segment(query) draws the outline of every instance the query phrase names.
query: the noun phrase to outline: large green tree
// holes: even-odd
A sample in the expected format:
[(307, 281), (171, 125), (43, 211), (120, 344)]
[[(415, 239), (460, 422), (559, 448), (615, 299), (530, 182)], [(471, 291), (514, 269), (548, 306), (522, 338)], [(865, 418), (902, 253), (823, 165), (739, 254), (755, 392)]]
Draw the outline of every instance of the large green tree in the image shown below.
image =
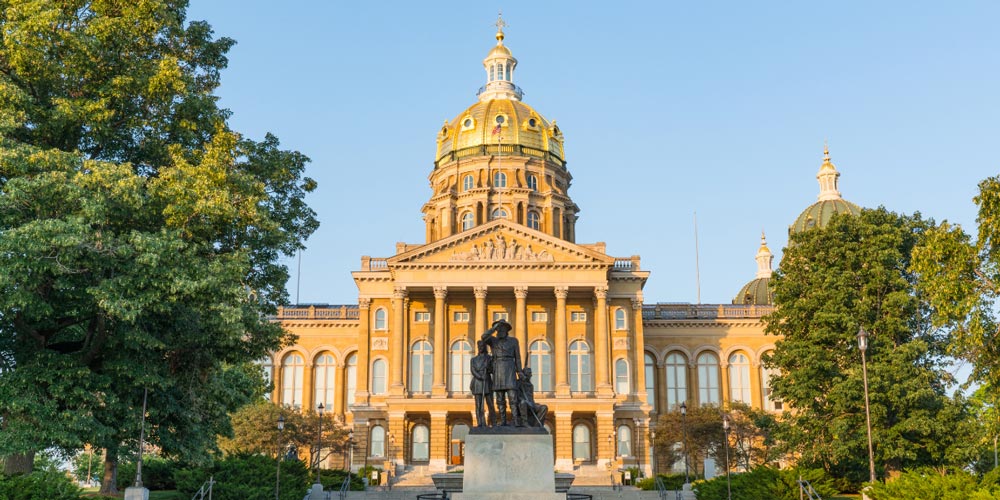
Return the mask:
[(867, 357), (875, 461), (880, 474), (889, 474), (914, 465), (946, 465), (952, 445), (969, 414), (962, 399), (950, 399), (945, 392), (952, 379), (945, 368), (946, 336), (929, 322), (927, 303), (916, 289), (917, 276), (910, 270), (912, 251), (933, 224), (917, 215), (906, 216), (879, 209), (862, 211), (861, 215), (834, 217), (827, 226), (793, 234), (773, 283), (776, 311), (766, 319), (766, 333), (782, 335), (769, 362), (782, 373), (773, 382), (774, 395), (795, 409), (783, 417), (779, 435), (804, 461), (859, 482), (868, 478), (867, 445), (861, 358), (856, 339), (860, 327), (869, 333)]
[(71, 452), (87, 443), (106, 450), (104, 490), (113, 489), (116, 460), (137, 439), (144, 388), (149, 390), (148, 439), (167, 454), (197, 461), (213, 449), (215, 436), (229, 432), (228, 414), (260, 392), (261, 375), (248, 365), (286, 341), (284, 331), (264, 319), (284, 300), (287, 270), (278, 259), (295, 252), (319, 224), (303, 199), (316, 185), (303, 175), (307, 157), (281, 148), (273, 135), (256, 142), (227, 128), (229, 111), (218, 107), (215, 92), (232, 40), (214, 37), (207, 23), (185, 21), (186, 0), (17, 0), (0, 4), (0, 419), (0, 455), (8, 455), (7, 469), (22, 469), (33, 451), (54, 447)]

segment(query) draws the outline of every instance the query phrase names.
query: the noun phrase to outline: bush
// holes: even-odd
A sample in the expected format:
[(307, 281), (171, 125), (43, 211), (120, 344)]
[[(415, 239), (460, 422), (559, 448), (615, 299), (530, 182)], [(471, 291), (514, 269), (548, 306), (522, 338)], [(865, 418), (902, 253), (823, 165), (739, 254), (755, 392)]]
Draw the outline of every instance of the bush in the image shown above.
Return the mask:
[[(321, 473), (321, 481), (325, 489), (339, 490), (343, 483), (346, 476), (351, 475), (349, 491), (364, 491), (364, 485), (360, 476), (340, 469), (323, 469)], [(310, 472), (310, 485), (315, 481), (315, 476)]]
[[(214, 480), (213, 498), (224, 500), (270, 500), (274, 498), (275, 488), (276, 463), (274, 458), (260, 455), (237, 454), (218, 461), (208, 467), (196, 469), (183, 469), (175, 471), (174, 476), (178, 491), (190, 499), (211, 476)], [(280, 500), (300, 500), (306, 493), (310, 484), (309, 473), (301, 461), (281, 461)]]
[[(676, 491), (677, 490), (681, 490), (685, 480), (685, 474), (658, 474), (657, 477), (661, 479), (666, 490)], [(646, 478), (639, 481), (637, 484), (642, 490), (656, 490), (655, 478)]]
[(65, 473), (54, 470), (38, 470), (29, 474), (9, 476), (0, 474), (0, 498), (7, 500), (80, 500), (82, 492)]
[[(176, 483), (174, 479), (174, 472), (178, 467), (176, 462), (156, 457), (143, 458), (142, 473), (143, 486), (150, 490), (171, 490), (176, 489)], [(136, 472), (136, 462), (119, 463), (117, 475), (117, 485), (119, 490), (123, 490), (128, 487), (134, 485)]]
[[(731, 475), (732, 499), (737, 500), (757, 500), (761, 499), (782, 500), (799, 500), (799, 488), (797, 481), (801, 473), (802, 478), (809, 481), (820, 497), (827, 498), (839, 492), (832, 486), (832, 481), (822, 470), (808, 469), (790, 469), (780, 470), (768, 467), (759, 467), (748, 472)], [(727, 478), (723, 475), (710, 480), (697, 482), (694, 487), (699, 500), (721, 500), (727, 498)]]
[(991, 485), (985, 481), (981, 485), (976, 477), (964, 471), (960, 471), (942, 475), (934, 470), (906, 472), (896, 479), (885, 484), (877, 483), (872, 487), (868, 494), (872, 500), (910, 500), (914, 499), (929, 500), (994, 500), (1000, 498), (1000, 490), (995, 483)]

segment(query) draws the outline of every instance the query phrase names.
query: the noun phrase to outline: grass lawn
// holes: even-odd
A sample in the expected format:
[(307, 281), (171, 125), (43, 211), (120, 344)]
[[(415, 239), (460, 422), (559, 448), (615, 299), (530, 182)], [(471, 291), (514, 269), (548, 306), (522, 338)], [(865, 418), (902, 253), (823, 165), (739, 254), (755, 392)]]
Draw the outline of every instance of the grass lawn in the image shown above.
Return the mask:
[(828, 500), (852, 500), (859, 499), (862, 497), (858, 494), (841, 494), (841, 495), (830, 497), (830, 499)]
[[(150, 491), (149, 500), (188, 500), (182, 495), (174, 490), (164, 490), (162, 491)], [(124, 491), (115, 497), (97, 497), (96, 493), (98, 492), (99, 488), (95, 487), (93, 488), (84, 488), (84, 496), (88, 496), (96, 498), (122, 498), (124, 494)]]

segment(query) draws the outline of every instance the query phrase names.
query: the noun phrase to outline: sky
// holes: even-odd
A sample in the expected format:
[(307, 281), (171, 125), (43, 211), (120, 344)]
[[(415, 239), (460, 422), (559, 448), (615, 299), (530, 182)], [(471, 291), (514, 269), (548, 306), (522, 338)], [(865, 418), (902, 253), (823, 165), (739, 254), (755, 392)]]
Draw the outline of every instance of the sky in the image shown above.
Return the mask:
[[(524, 100), (564, 132), (567, 166), (574, 178), (569, 193), (581, 210), (577, 226), (578, 243), (606, 242), (609, 256), (641, 255), (643, 270), (652, 271), (644, 291), (644, 302), (698, 302), (707, 303), (729, 303), (743, 284), (754, 278), (762, 229), (778, 263), (790, 223), (816, 199), (824, 141), (828, 142), (844, 198), (857, 204), (950, 221), (974, 232), (977, 184), (1000, 168), (1000, 1), (692, 2), (481, 1), (379, 2), (310, 0), (191, 0), (187, 20), (206, 20), (218, 35), (236, 39), (219, 93), (221, 105), (232, 110), (231, 128), (255, 139), (273, 132), (285, 146), (312, 158), (306, 173), (320, 184), (308, 200), (322, 223), (300, 258), (286, 258), (292, 278), (288, 287), (292, 303), (356, 304), (358, 292), (349, 272), (360, 269), (360, 256), (390, 257), (397, 242), (424, 243), (421, 207), (431, 196), (429, 182), (438, 128), (476, 102), (475, 91), (486, 82), (482, 61), (493, 45), (498, 9), (507, 23), (505, 44), (519, 61), (514, 82), (525, 91)], [(699, 267), (696, 273), (695, 213)]]

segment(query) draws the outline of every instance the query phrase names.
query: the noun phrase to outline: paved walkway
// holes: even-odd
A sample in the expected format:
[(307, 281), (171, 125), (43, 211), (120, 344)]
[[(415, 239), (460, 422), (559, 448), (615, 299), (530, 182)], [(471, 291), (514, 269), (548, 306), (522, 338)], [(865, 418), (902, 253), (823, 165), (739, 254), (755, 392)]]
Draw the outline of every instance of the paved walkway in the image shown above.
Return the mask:
[[(619, 491), (613, 490), (609, 487), (572, 487), (569, 493), (579, 493), (592, 495), (593, 500), (659, 500), (658, 492), (648, 491), (642, 491), (633, 487), (624, 487)], [(415, 500), (419, 494), (436, 492), (433, 487), (404, 487), (398, 486), (389, 491), (380, 491), (376, 487), (364, 492), (349, 492), (347, 499), (352, 500)], [(675, 496), (673, 492), (669, 492), (667, 499), (674, 500)], [(338, 498), (335, 494), (332, 498), (336, 500)]]

